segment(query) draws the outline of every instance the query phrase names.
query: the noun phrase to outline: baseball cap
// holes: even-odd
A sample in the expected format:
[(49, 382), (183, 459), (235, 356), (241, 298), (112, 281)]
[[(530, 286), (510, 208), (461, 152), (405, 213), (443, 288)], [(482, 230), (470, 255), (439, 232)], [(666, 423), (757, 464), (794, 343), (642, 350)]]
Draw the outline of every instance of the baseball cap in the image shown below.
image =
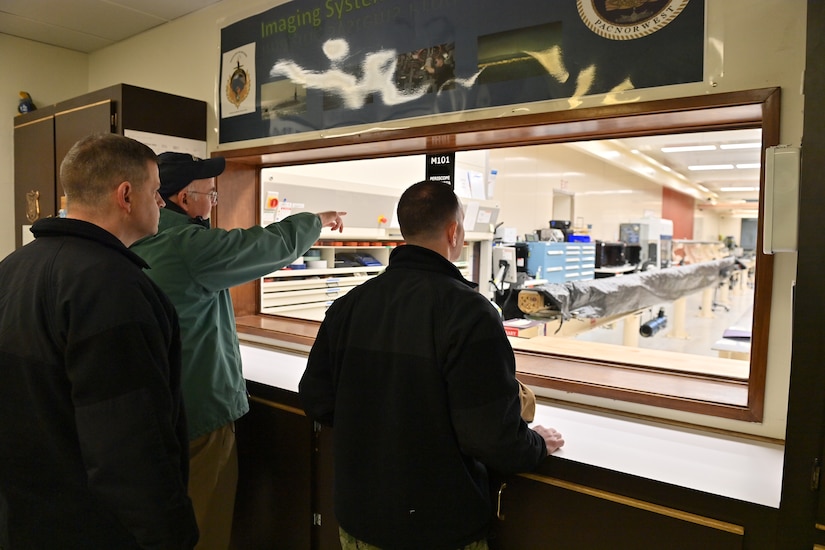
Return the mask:
[(215, 157), (207, 159), (201, 159), (190, 154), (173, 152), (165, 152), (158, 155), (158, 165), (161, 184), (159, 194), (165, 199), (181, 190), (195, 180), (212, 178), (221, 174), (225, 168), (225, 159), (221, 157)]

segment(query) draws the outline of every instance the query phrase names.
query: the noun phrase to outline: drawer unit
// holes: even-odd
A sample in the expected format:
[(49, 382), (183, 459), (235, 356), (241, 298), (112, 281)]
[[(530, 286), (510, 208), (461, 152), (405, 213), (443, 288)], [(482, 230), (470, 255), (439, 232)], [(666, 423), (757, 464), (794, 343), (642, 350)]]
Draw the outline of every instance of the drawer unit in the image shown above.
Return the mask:
[[(277, 273), (264, 278), (261, 287), (261, 312), (271, 314), (284, 314), (285, 312), (300, 311), (311, 305), (330, 303), (350, 290), (375, 276), (375, 274), (354, 274), (350, 276), (318, 276), (300, 277), (296, 275), (291, 277), (278, 277)], [(294, 273), (303, 275), (306, 270), (295, 270)], [(298, 317), (307, 318), (302, 315), (290, 315)], [(323, 308), (324, 312), (328, 304)]]
[(560, 243), (540, 241), (540, 242), (527, 242), (529, 253), (527, 259), (527, 272), (531, 277), (544, 279), (554, 283), (558, 283), (565, 282), (566, 278), (565, 276), (568, 266), (566, 260), (566, 243)]
[(567, 264), (568, 268), (566, 280), (571, 281), (575, 281), (591, 279), (595, 278), (595, 245), (588, 243), (567, 243)]
[(289, 279), (285, 279), (270, 275), (264, 278), (262, 288), (263, 293), (281, 292), (295, 290), (304, 290), (329, 288), (345, 286), (356, 286), (370, 279), (373, 275), (355, 275), (343, 277), (332, 276), (324, 277), (302, 278), (296, 277)]
[(265, 310), (270, 307), (288, 305), (294, 305), (306, 303), (324, 302), (335, 299), (345, 294), (354, 287), (352, 286), (342, 286), (317, 289), (296, 290), (281, 292), (263, 292), (261, 307)]
[(589, 243), (581, 244), (580, 280), (595, 279), (595, 253), (596, 249), (595, 244)]
[(279, 315), (306, 320), (317, 321), (321, 321), (325, 318), (326, 311), (332, 304), (335, 300), (329, 300), (325, 302), (311, 303), (283, 306), (279, 306), (271, 307), (261, 312), (274, 315)]
[(561, 283), (594, 278), (595, 256), (595, 246), (587, 243), (547, 242), (527, 242), (529, 253), (527, 260), (527, 272), (532, 277), (546, 280), (551, 283)]

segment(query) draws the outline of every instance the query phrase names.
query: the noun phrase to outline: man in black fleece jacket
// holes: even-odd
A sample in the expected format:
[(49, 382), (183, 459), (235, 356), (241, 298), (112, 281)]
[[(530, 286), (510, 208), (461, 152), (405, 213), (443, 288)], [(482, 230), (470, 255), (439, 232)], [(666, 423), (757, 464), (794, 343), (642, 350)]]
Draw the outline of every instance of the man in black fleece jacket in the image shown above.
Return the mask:
[(514, 357), (497, 310), (463, 278), (454, 264), (464, 244), (463, 209), (449, 185), (425, 180), (405, 190), (398, 204), (398, 222), (407, 244), (395, 248), (385, 272), (348, 293), (330, 307), (313, 346), (299, 392), (308, 416), (334, 428), (335, 482), (335, 507), (343, 548), (364, 543), (386, 550), (449, 550), (486, 548), (486, 537), (492, 513), (488, 490), (487, 467), (504, 474), (530, 470), (565, 443), (557, 431), (539, 426), (530, 429), (522, 419)]
[(36, 239), (0, 261), (0, 548), (7, 550), (69, 550), (116, 549), (190, 550), (197, 543), (198, 531), (188, 492), (188, 439), (180, 386), (181, 348), (178, 318), (172, 303), (142, 271), (148, 265), (126, 247), (138, 239), (156, 232), (163, 200), (158, 193), (160, 184), (156, 156), (148, 146), (116, 134), (91, 135), (75, 144), (62, 162), (60, 176), (68, 198), (68, 218), (44, 218), (31, 227)]

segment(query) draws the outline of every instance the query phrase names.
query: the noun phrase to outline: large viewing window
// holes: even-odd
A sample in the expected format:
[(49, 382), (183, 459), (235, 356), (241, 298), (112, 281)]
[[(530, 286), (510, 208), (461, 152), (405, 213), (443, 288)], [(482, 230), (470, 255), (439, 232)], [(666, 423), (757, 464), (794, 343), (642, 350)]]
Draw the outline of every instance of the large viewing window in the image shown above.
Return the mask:
[[(709, 185), (689, 183), (668, 176), (668, 164), (649, 152), (653, 173), (634, 175), (636, 186), (622, 182), (621, 167), (631, 161), (615, 157), (623, 151), (633, 155), (647, 144), (661, 145), (663, 136), (679, 136), (669, 142), (759, 143), (757, 158), (764, 158), (764, 148), (778, 143), (779, 90), (770, 89), (477, 121), (339, 137), (223, 152), (228, 168), (217, 182), (222, 197), (214, 216), (217, 226), (229, 228), (269, 222), (276, 214), (266, 208), (267, 192), (288, 208), (311, 207), (290, 188), (303, 184), (320, 189), (340, 176), (329, 175), (329, 167), (374, 162), (380, 166), (411, 161), (426, 153), (455, 151), (459, 159), (466, 155), (484, 171), (497, 168), (496, 190), (484, 198), (499, 209), (497, 221), (514, 228), (522, 241), (554, 219), (567, 217), (578, 232), (604, 242), (621, 241), (621, 222), (654, 216), (665, 218), (666, 202), (676, 196), (676, 211), (683, 225), (689, 217), (690, 233), (680, 226), (671, 244), (688, 265), (737, 251), (736, 277), (688, 298), (689, 317), (700, 307), (709, 318), (713, 309), (726, 307), (727, 291), (737, 296), (742, 314), (729, 324), (751, 331), (750, 354), (722, 360), (707, 346), (691, 346), (689, 333), (683, 342), (627, 337), (643, 323), (654, 319), (659, 308), (643, 307), (616, 317), (595, 321), (547, 322), (549, 339), (513, 339), (520, 379), (536, 386), (742, 420), (761, 421), (763, 406), (773, 258), (761, 254), (762, 171), (752, 162), (730, 162), (750, 167), (751, 194), (724, 199)], [(261, 281), (233, 289), (239, 332), (305, 347), (311, 345), (324, 312), (294, 313), (274, 302), (278, 315), (261, 314), (267, 309)], [(380, 190), (374, 181), (362, 181), (346, 190), (386, 197), (386, 221), (354, 218), (352, 225), (366, 229), (351, 242), (319, 242), (312, 256), (332, 269), (336, 251), (361, 246), (385, 263), (387, 246), (392, 239), (392, 199), (407, 185), (423, 178), (424, 163), (414, 160), (421, 174), (400, 168), (388, 189)], [(478, 225), (459, 266), (486, 291), (490, 277), (489, 244), (493, 234)], [(661, 308), (672, 324), (684, 318), (683, 303), (667, 303)], [(574, 169), (571, 159), (592, 159), (590, 171)], [(285, 185), (293, 199), (268, 185), (273, 180)], [(694, 201), (702, 207), (700, 215), (694, 217)], [(722, 338), (714, 332), (703, 338)], [(633, 352), (615, 352), (621, 346)], [(332, 202), (324, 208), (341, 208)]]

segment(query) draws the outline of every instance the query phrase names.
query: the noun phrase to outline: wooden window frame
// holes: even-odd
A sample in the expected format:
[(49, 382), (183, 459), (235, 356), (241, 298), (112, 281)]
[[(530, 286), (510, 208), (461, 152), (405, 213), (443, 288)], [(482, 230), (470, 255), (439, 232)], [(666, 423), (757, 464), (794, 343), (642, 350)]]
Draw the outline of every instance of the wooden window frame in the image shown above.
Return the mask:
[[(217, 180), (221, 200), (213, 215), (216, 226), (225, 228), (248, 227), (259, 223), (260, 169), (269, 167), (447, 152), (645, 136), (658, 134), (762, 128), (762, 162), (765, 148), (779, 143), (780, 88), (761, 89), (460, 122), (376, 132), (354, 133), (216, 152), (227, 159), (227, 169)], [(743, 421), (761, 422), (763, 417), (773, 270), (773, 258), (761, 252), (764, 206), (764, 181), (760, 181), (759, 215), (750, 373), (747, 381), (671, 372), (619, 362), (596, 362), (581, 357), (515, 352), (520, 379), (534, 386)], [(260, 280), (232, 288), (238, 332), (289, 344), (311, 347), (320, 323), (260, 314)], [(730, 405), (740, 399), (743, 391), (747, 393), (747, 405)]]

